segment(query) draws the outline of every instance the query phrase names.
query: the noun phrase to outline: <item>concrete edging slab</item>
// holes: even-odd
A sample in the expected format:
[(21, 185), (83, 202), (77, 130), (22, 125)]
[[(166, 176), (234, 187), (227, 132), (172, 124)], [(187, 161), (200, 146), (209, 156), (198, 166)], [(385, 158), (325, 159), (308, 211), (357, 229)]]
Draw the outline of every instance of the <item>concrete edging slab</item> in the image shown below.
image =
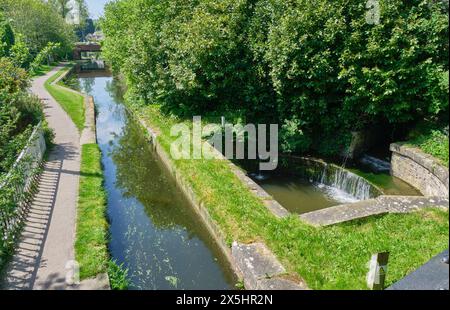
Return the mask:
[(365, 218), (370, 216), (391, 213), (407, 213), (430, 207), (440, 207), (448, 209), (449, 207), (449, 202), (448, 198), (440, 197), (405, 196), (383, 196), (385, 195), (372, 199), (345, 205), (341, 205), (300, 215), (299, 218), (303, 221), (314, 226), (327, 226), (346, 222), (357, 219)]

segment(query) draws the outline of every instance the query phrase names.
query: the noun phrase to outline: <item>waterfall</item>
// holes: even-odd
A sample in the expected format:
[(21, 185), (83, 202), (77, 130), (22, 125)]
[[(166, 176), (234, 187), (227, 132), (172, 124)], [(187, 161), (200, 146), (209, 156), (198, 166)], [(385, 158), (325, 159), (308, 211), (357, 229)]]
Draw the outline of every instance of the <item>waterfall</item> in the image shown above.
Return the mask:
[(296, 164), (296, 172), (311, 182), (319, 184), (319, 186), (326, 186), (337, 189), (346, 193), (353, 197), (356, 200), (365, 200), (377, 197), (381, 193), (378, 189), (365, 179), (348, 170), (333, 164), (331, 164), (318, 160), (310, 158), (296, 158), (301, 161)]
[(327, 181), (328, 185), (335, 187), (346, 192), (350, 194), (354, 197), (359, 200), (364, 200), (372, 198), (371, 194), (371, 190), (372, 186), (363, 178), (343, 169), (338, 169), (328, 176), (331, 180)]

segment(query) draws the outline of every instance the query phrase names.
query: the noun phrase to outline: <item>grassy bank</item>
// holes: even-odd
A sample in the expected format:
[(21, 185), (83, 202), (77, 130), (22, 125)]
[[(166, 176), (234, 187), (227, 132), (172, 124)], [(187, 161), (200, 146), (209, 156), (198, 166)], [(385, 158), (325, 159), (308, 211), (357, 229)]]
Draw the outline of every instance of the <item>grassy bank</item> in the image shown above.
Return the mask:
[(45, 88), (67, 113), (70, 117), (80, 132), (84, 128), (85, 118), (84, 97), (80, 94), (59, 85), (51, 84), (70, 68), (67, 67), (62, 69), (45, 82)]
[[(391, 253), (387, 283), (392, 284), (427, 261), (436, 254), (448, 247), (448, 231), (449, 227), (448, 212), (436, 209), (431, 209), (410, 214), (379, 216), (324, 228), (315, 228), (303, 223), (295, 215), (285, 219), (277, 219), (267, 210), (262, 201), (252, 194), (232, 172), (226, 162), (218, 160), (176, 160), (175, 164), (191, 186), (199, 199), (204, 203), (212, 217), (222, 230), (229, 244), (235, 240), (242, 242), (264, 241), (288, 269), (289, 274), (302, 276), (312, 289), (366, 289), (365, 280), (367, 271), (367, 263), (373, 253), (387, 251)], [(166, 151), (170, 154), (170, 144), (176, 137), (170, 137), (170, 127), (181, 120), (163, 115), (157, 106), (130, 106), (137, 114), (159, 133), (158, 140)]]
[(101, 164), (101, 152), (96, 144), (89, 144), (82, 147), (82, 156), (79, 195), (77, 215), (77, 228), (75, 248), (76, 259), (80, 264), (80, 275), (81, 279), (91, 278), (107, 271), (109, 257), (107, 243), (108, 245), (108, 223), (106, 219), (106, 194), (103, 185), (103, 174)]

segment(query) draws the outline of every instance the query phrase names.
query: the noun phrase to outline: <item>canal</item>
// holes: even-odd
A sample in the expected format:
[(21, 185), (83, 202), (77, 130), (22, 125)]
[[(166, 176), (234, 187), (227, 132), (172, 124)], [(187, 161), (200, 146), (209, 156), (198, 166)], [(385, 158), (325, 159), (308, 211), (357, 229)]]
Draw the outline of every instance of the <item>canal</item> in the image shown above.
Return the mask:
[(108, 215), (110, 222), (110, 251), (113, 258), (129, 269), (130, 289), (232, 289), (235, 281), (230, 267), (204, 226), (194, 212), (171, 176), (160, 162), (140, 128), (124, 107), (120, 90), (115, 81), (106, 70), (82, 71), (72, 81), (81, 91), (94, 97), (97, 113), (97, 133), (98, 143), (102, 151), (102, 161), (105, 177), (105, 185), (108, 196)]

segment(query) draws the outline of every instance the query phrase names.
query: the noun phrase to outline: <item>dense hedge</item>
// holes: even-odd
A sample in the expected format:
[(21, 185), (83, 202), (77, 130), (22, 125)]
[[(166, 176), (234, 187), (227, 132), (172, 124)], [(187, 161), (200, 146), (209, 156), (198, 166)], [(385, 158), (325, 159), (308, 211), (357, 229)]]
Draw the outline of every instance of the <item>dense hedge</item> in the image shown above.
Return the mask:
[(104, 50), (114, 69), (125, 76), (132, 97), (150, 103), (160, 103), (168, 111), (183, 116), (230, 111), (243, 117), (248, 122), (276, 122), (282, 125), (282, 145), (285, 151), (305, 152), (313, 148), (327, 154), (335, 153), (348, 142), (350, 131), (365, 129), (377, 124), (407, 124), (425, 118), (439, 117), (448, 112), (448, 45), (448, 12), (441, 1), (421, 0), (380, 0), (380, 23), (368, 22), (366, 1), (360, 0), (162, 0), (118, 0), (107, 5), (102, 27), (106, 35)]

